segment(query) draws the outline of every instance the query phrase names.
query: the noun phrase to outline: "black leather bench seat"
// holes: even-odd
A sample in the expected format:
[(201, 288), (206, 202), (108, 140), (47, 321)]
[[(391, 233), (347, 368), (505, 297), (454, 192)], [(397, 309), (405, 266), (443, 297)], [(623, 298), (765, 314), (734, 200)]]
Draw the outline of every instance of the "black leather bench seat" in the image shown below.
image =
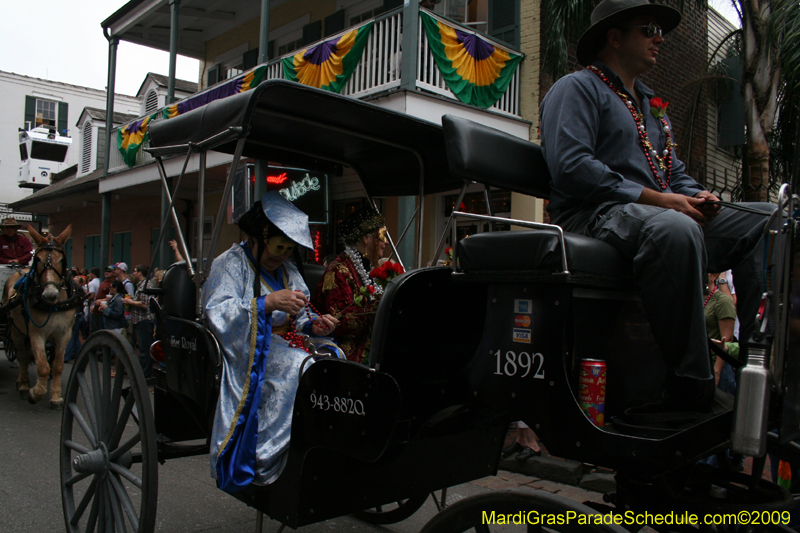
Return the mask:
[[(562, 271), (561, 250), (558, 233), (544, 230), (514, 231), (475, 234), (459, 242), (458, 256), (461, 270), (468, 273), (486, 271), (534, 271), (539, 270)], [(620, 279), (631, 279), (631, 262), (626, 260), (609, 244), (592, 238), (565, 232), (568, 268), (571, 273), (592, 275)]]

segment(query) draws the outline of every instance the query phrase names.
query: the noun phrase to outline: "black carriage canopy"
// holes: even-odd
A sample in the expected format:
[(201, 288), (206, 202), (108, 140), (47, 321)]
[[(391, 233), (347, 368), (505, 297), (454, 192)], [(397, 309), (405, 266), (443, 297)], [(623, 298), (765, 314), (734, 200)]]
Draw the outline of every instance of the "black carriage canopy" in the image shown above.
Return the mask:
[(242, 157), (266, 160), (286, 165), (330, 172), (337, 165), (351, 166), (360, 177), (368, 193), (374, 196), (414, 196), (420, 193), (420, 159), (423, 167), (425, 195), (461, 188), (463, 181), (451, 175), (448, 168), (442, 129), (439, 125), (355, 99), (284, 80), (268, 80), (252, 90), (217, 100), (171, 119), (155, 121), (150, 127), (150, 153), (165, 156), (186, 152), (185, 146), (190, 143), (199, 144), (197, 150), (213, 149), (220, 152), (233, 154), (239, 137), (247, 135)]

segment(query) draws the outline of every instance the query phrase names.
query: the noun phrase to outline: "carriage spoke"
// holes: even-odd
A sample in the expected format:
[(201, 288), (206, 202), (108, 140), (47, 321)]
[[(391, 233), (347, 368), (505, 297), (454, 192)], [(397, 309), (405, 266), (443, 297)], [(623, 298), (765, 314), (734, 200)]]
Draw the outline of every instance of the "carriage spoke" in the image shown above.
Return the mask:
[(105, 436), (108, 438), (107, 442), (111, 442), (110, 435), (116, 428), (114, 426), (115, 422), (115, 418), (119, 410), (120, 399), (122, 394), (122, 388), (124, 377), (124, 372), (120, 372), (115, 377), (112, 389), (108, 423), (107, 426), (109, 435)]
[(119, 501), (122, 504), (123, 508), (134, 531), (138, 530), (138, 517), (135, 509), (125, 488), (117, 477), (112, 473), (109, 477), (110, 482)]
[(65, 486), (69, 487), (93, 474), (89, 473), (80, 473), (70, 478), (65, 482)]
[(93, 533), (99, 516), (101, 513), (104, 506), (104, 493), (102, 484), (97, 483), (96, 490), (92, 503), (92, 506), (88, 520), (87, 527), (87, 533)]
[(111, 501), (111, 496), (107, 487), (103, 483), (104, 507), (104, 521), (103, 519), (104, 528), (103, 533), (109, 533), (114, 531), (114, 519)]
[(90, 396), (90, 389), (86, 380), (85, 373), (75, 373), (80, 386), (81, 397), (82, 396), (89, 421), (95, 433), (99, 435), (99, 427), (98, 429), (96, 414), (94, 408), (95, 405)]
[(100, 375), (100, 370), (98, 367), (97, 355), (96, 354), (90, 354), (89, 365), (92, 384), (91, 390), (93, 398), (93, 404), (97, 409), (96, 413), (99, 414), (96, 419), (98, 435), (102, 434), (103, 430), (102, 424), (105, 419), (104, 415), (105, 411), (101, 396)]
[(91, 430), (88, 426), (80, 411), (75, 403), (70, 403), (68, 407), (70, 411), (73, 415), (75, 420), (81, 428), (88, 439), (92, 447), (95, 448), (97, 447), (97, 440), (95, 436)]
[(90, 452), (91, 450), (71, 440), (64, 441), (64, 446), (80, 454), (85, 454)]
[(110, 463), (109, 468), (114, 472), (124, 477), (134, 484), (137, 488), (142, 489), (142, 483), (141, 479), (134, 474), (129, 470), (115, 463)]
[[(109, 505), (113, 519), (114, 530), (120, 533), (126, 533), (125, 520), (122, 509), (120, 507), (120, 502), (114, 493), (113, 484), (110, 478), (114, 478), (111, 476), (107, 480), (107, 484), (106, 491), (108, 495)], [(111, 487), (107, 486), (111, 484)]]
[[(76, 526), (89, 503), (95, 494), (99, 480), (99, 476), (95, 476), (74, 513), (70, 521), (70, 525)], [(91, 513), (94, 513), (97, 501), (96, 498), (93, 502), (92, 510), (90, 514), (90, 523), (91, 521)]]
[(102, 379), (103, 385), (102, 389), (103, 405), (103, 415), (102, 419), (104, 423), (103, 426), (104, 431), (100, 435), (104, 435), (108, 424), (110, 408), (111, 394), (111, 370), (113, 367), (113, 358), (111, 355), (111, 350), (104, 346), (103, 347), (103, 370)]
[(128, 421), (131, 412), (135, 404), (135, 399), (133, 394), (129, 393), (127, 397), (121, 413), (120, 414), (113, 432), (107, 441), (109, 448), (113, 449), (118, 445)]
[(115, 462), (125, 453), (131, 449), (141, 440), (141, 435), (138, 433), (134, 435), (118, 448), (109, 453), (109, 461)]

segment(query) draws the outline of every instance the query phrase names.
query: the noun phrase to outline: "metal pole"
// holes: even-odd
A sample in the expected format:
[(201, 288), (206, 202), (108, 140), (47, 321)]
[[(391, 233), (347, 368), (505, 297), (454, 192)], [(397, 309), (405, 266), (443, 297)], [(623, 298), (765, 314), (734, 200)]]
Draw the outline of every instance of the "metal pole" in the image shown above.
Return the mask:
[(196, 290), (196, 316), (201, 318), (203, 314), (202, 297), (203, 262), (204, 252), (203, 248), (204, 232), (204, 198), (207, 157), (207, 152), (203, 150), (200, 154), (200, 161), (198, 177), (198, 187), (197, 214), (198, 220), (196, 233), (197, 233), (196, 245), (198, 262), (197, 261)]
[[(118, 37), (106, 35), (109, 45), (108, 71), (106, 117), (106, 140), (104, 170), (103, 176), (108, 176), (112, 142), (113, 114), (114, 107), (115, 85), (116, 57), (119, 40)], [(100, 267), (104, 268), (109, 265), (110, 215), (110, 208), (111, 198), (110, 193), (103, 193), (101, 201), (101, 218), (100, 255), (101, 263)]]
[(176, 62), (179, 36), (178, 20), (180, 0), (169, 0), (171, 14), (170, 31), (169, 71), (168, 90), (168, 95), (167, 100), (168, 104), (172, 104), (175, 99)]
[[(260, 65), (269, 61), (268, 52), (269, 36), (270, 14), (270, 0), (261, 0), (261, 16), (260, 25), (259, 54), (258, 61)], [(266, 193), (266, 178), (268, 167), (268, 162), (263, 160), (257, 160), (255, 163), (255, 178), (254, 197), (253, 201), (260, 201)]]
[(258, 62), (260, 65), (269, 61), (268, 52), (270, 18), (270, 0), (261, 0), (261, 13), (260, 26), (259, 47)]
[(119, 41), (117, 37), (107, 37), (109, 42), (108, 74), (106, 104), (106, 141), (104, 167), (104, 177), (108, 174), (112, 141), (113, 115), (114, 105), (115, 83), (116, 58), (118, 45)]
[(110, 215), (111, 193), (103, 193), (101, 199), (101, 220), (100, 253), (100, 258), (102, 263), (99, 267), (104, 268), (109, 265), (109, 252), (110, 230)]
[(419, 38), (419, 27), (420, 19), (418, 2), (406, 0), (404, 5), (402, 27), (402, 44), (403, 56), (401, 66), (401, 90), (412, 91), (416, 91), (418, 57), (420, 53)]

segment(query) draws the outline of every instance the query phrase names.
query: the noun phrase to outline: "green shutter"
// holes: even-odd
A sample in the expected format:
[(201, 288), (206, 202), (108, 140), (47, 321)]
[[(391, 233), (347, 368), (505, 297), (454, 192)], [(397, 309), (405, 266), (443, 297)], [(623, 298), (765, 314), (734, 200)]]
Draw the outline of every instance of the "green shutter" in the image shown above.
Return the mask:
[(85, 257), (85, 268), (90, 269), (94, 266), (100, 267), (101, 273), (107, 265), (99, 264), (100, 260), (100, 235), (86, 236)]
[(519, 49), (519, 0), (489, 0), (489, 35), (514, 47)]
[(335, 34), (345, 29), (345, 9), (341, 9), (324, 19), (324, 33), (325, 37)]
[(64, 254), (66, 263), (69, 267), (74, 266), (72, 260), (72, 246), (73, 242), (71, 237), (63, 246)]
[(249, 50), (243, 54), (242, 63), (242, 69), (246, 71), (254, 67), (258, 64), (259, 48), (255, 48), (250, 50)]
[(322, 32), (322, 20), (318, 20), (311, 23), (307, 24), (303, 27), (303, 46), (313, 43), (317, 41), (321, 40)]
[(68, 103), (64, 102), (58, 102), (57, 119), (57, 132), (63, 135), (66, 135), (68, 128)]
[(25, 100), (25, 117), (23, 127), (25, 129), (31, 128), (35, 127), (35, 121), (36, 101), (35, 97), (26, 95)]
[(121, 261), (127, 263), (129, 267), (129, 273), (131, 269), (130, 263), (131, 251), (131, 232), (121, 232), (119, 233), (114, 233), (112, 241), (112, 263), (116, 263)]
[(744, 104), (741, 81), (743, 71), (741, 58), (737, 56), (724, 59), (721, 61), (727, 69), (730, 79), (726, 84), (725, 90), (721, 91), (718, 107), (717, 138), (717, 146), (724, 148), (743, 145), (746, 141), (745, 135), (746, 131), (745, 125)]

